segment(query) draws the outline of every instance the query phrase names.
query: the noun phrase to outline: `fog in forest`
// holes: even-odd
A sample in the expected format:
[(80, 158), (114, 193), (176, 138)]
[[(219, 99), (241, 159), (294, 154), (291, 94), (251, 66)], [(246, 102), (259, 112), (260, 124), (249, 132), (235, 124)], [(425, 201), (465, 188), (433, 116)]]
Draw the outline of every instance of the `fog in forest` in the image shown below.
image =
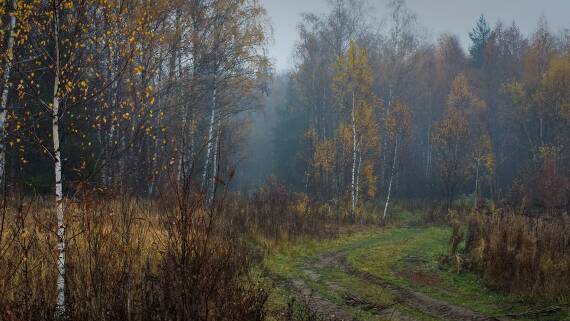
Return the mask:
[(445, 0), (0, 0), (0, 321), (119, 321), (349, 321), (463, 321), (570, 321), (570, 2), (566, 0), (471, 1)]

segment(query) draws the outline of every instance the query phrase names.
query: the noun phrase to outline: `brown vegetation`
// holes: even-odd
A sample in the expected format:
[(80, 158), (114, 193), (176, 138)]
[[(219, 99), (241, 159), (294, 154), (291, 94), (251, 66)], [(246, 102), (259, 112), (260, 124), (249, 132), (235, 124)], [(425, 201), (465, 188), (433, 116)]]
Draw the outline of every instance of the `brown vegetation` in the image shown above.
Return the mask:
[(234, 197), (232, 208), (237, 209), (233, 212), (231, 221), (232, 228), (241, 233), (248, 232), (264, 242), (273, 242), (294, 239), (306, 235), (317, 237), (331, 236), (335, 235), (342, 218), (338, 215), (339, 209), (333, 205), (327, 203), (323, 204), (311, 201), (304, 193), (293, 193), (275, 179), (271, 177), (265, 186), (261, 187), (250, 195)]
[(471, 217), (468, 231), (467, 248), (475, 265), (480, 272), (484, 281), (491, 287), (527, 296), (557, 298), (563, 298), (568, 299), (567, 295), (570, 291), (570, 221), (567, 216), (552, 218), (545, 217), (533, 218), (521, 215), (511, 210), (502, 213), (498, 212), (486, 215), (476, 214)]
[[(231, 193), (225, 188), (212, 200), (189, 181), (174, 184), (169, 194), (156, 201), (113, 198), (108, 195), (82, 194), (75, 200), (68, 199), (65, 203), (68, 212), (66, 248), (66, 319), (75, 320), (263, 320), (268, 292), (250, 277), (251, 268), (259, 257), (252, 246), (243, 241), (253, 236), (266, 247), (274, 243), (309, 235), (320, 237), (335, 235), (339, 221), (330, 207), (313, 204), (302, 194), (291, 193), (275, 180), (269, 180), (266, 186), (247, 196)], [(4, 209), (0, 240), (0, 320), (57, 320), (56, 306), (57, 250), (58, 240), (53, 222), (54, 211), (42, 197), (32, 199), (9, 199)]]
[[(251, 264), (247, 250), (229, 234), (219, 218), (223, 207), (217, 205), (206, 211), (200, 198), (194, 195), (191, 199), (173, 199), (158, 203), (127, 201), (86, 201), (76, 204), (67, 204), (69, 214), (67, 222), (68, 232), (66, 254), (68, 262), (66, 269), (67, 291), (66, 318), (73, 320), (263, 320), (263, 307), (268, 294), (247, 279)], [(42, 200), (34, 200), (7, 207), (4, 213), (0, 258), (0, 320), (52, 320), (55, 314), (56, 248), (57, 238), (54, 232), (52, 213)]]

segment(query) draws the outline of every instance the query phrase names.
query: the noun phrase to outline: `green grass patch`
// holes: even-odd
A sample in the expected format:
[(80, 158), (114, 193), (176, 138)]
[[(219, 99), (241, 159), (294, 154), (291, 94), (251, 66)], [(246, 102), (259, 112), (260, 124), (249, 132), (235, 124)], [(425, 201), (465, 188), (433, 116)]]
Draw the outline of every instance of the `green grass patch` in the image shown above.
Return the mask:
[(368, 228), (356, 233), (342, 234), (338, 238), (323, 240), (317, 240), (308, 238), (298, 241), (285, 243), (274, 249), (264, 258), (263, 263), (270, 271), (279, 275), (286, 276), (290, 274), (299, 272), (299, 267), (305, 260), (327, 252), (343, 249), (349, 247), (356, 247), (368, 243), (373, 244), (375, 239), (381, 234), (381, 229), (377, 228)]
[[(390, 291), (343, 272), (340, 268), (326, 267), (312, 271), (318, 274), (318, 278), (310, 278), (306, 272), (306, 263), (328, 252), (346, 251), (348, 262), (358, 269), (370, 273), (395, 284), (400, 285), (452, 304), (465, 307), (483, 314), (496, 316), (527, 311), (538, 305), (547, 305), (547, 302), (537, 303), (528, 302), (519, 297), (494, 291), (485, 287), (475, 274), (466, 272), (458, 273), (451, 268), (442, 266), (440, 262), (442, 256), (448, 253), (448, 243), (452, 232), (448, 227), (434, 226), (397, 228), (363, 228), (356, 232), (343, 234), (334, 239), (324, 240), (305, 239), (301, 241), (284, 244), (276, 248), (264, 258), (263, 265), (273, 273), (286, 278), (294, 278), (302, 280), (314, 291), (324, 298), (341, 306), (358, 318), (364, 320), (382, 320), (377, 315), (359, 307), (347, 306), (343, 296), (344, 290), (379, 305), (391, 305), (395, 300)], [(540, 318), (545, 321), (563, 320), (570, 321), (568, 308), (564, 307), (560, 313)], [(399, 306), (399, 310), (420, 320), (435, 320), (409, 307)], [(275, 306), (285, 306), (287, 296), (283, 289), (279, 289), (276, 298), (270, 298), (270, 303)], [(397, 218), (404, 220), (409, 219), (410, 213), (400, 213)], [(534, 315), (527, 318), (520, 318), (516, 320), (535, 320)]]
[[(350, 251), (362, 248), (368, 248), (375, 245), (384, 238), (383, 234), (392, 229), (366, 228), (354, 233), (344, 234), (337, 238), (329, 240), (320, 240), (308, 239), (283, 245), (265, 257), (263, 263), (271, 272), (282, 277), (302, 279), (316, 294), (344, 308), (360, 320), (387, 320), (386, 316), (380, 316), (361, 307), (346, 306), (343, 289), (349, 292), (377, 305), (384, 306), (393, 305), (394, 297), (390, 291), (350, 275), (336, 268), (328, 267), (314, 270), (320, 277), (316, 280), (311, 279), (305, 272), (306, 262), (328, 252), (341, 251)], [(419, 320), (433, 321), (434, 319), (408, 307), (396, 306), (399, 311), (414, 317)], [(331, 289), (332, 285), (336, 289)]]
[[(528, 311), (531, 303), (520, 297), (491, 290), (484, 286), (475, 274), (467, 272), (456, 272), (452, 268), (442, 267), (439, 262), (442, 255), (448, 254), (448, 243), (451, 236), (451, 230), (446, 227), (426, 227), (424, 228), (401, 228), (389, 230), (377, 239), (377, 243), (370, 247), (363, 247), (349, 253), (348, 260), (357, 269), (365, 271), (394, 283), (426, 294), (434, 298), (456, 305), (462, 306), (487, 315), (501, 315)], [(568, 320), (568, 309), (564, 309), (559, 313), (555, 315), (550, 319), (544, 317), (540, 320)], [(543, 302), (544, 306), (549, 302)]]

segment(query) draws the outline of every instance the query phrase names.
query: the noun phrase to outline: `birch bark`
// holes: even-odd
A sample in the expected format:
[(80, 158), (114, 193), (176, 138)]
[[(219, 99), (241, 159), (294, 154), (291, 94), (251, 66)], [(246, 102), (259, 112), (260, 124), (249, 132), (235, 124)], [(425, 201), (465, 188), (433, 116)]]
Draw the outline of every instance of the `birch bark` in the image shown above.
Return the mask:
[(211, 180), (210, 195), (209, 199), (211, 204), (213, 201), (215, 196), (216, 186), (216, 176), (218, 175), (217, 170), (218, 172), (218, 163), (220, 139), (220, 130), (218, 127), (217, 133), (215, 139), (215, 144), (213, 157), (212, 168), (212, 175)]
[(6, 51), (6, 60), (4, 68), (2, 93), (0, 103), (0, 186), (4, 186), (5, 174), (6, 152), (6, 127), (8, 95), (10, 87), (10, 80), (13, 63), (13, 51), (15, 34), (16, 22), (15, 12), (17, 3), (16, 0), (12, 0), (11, 4), (12, 14), (10, 15), (9, 32)]
[(60, 58), (59, 35), (59, 13), (55, 4), (55, 11), (54, 27), (55, 59), (55, 72), (53, 90), (52, 117), (52, 131), (54, 150), (54, 162), (56, 209), (57, 218), (58, 258), (57, 267), (58, 271), (58, 275), (56, 284), (57, 288), (56, 315), (58, 318), (63, 316), (65, 312), (65, 230), (64, 217), (61, 156), (59, 133), (59, 108), (60, 100), (58, 94), (60, 79)]
[(357, 156), (356, 135), (356, 117), (355, 112), (356, 114), (355, 107), (356, 109), (355, 103), (356, 95), (353, 89), (352, 96), (352, 105), (351, 118), (352, 126), (353, 142), (352, 146), (353, 158), (352, 169), (351, 192), (352, 206), (351, 211), (352, 219), (354, 220), (356, 216), (356, 175)]
[(214, 74), (214, 84), (212, 100), (212, 104), (211, 111), (209, 128), (208, 132), (207, 149), (205, 162), (204, 167), (202, 183), (202, 188), (207, 188), (206, 181), (207, 183), (207, 175), (209, 167), (210, 158), (212, 154), (213, 146), (213, 140), (215, 123), (216, 111), (217, 89), (216, 82), (216, 78)]
[(383, 220), (385, 220), (387, 215), (388, 208), (389, 206), (392, 188), (394, 176), (395, 176), (395, 172), (397, 160), (397, 156), (399, 144), (399, 140), (397, 137), (395, 143), (393, 160), (391, 170), (389, 184), (387, 196), (384, 210), (383, 215)]

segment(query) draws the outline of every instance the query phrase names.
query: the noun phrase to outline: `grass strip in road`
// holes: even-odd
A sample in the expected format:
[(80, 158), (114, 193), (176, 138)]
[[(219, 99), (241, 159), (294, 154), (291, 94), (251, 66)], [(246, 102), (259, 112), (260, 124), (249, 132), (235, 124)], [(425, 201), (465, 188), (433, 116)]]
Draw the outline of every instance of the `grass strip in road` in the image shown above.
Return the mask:
[[(452, 233), (448, 227), (423, 227), (421, 228), (401, 228), (388, 230), (376, 238), (376, 243), (369, 247), (360, 247), (348, 253), (347, 259), (350, 264), (359, 270), (367, 272), (393, 283), (426, 294), (431, 297), (476, 311), (486, 315), (501, 315), (513, 313), (522, 313), (529, 310), (535, 304), (521, 297), (495, 291), (486, 288), (474, 273), (466, 272), (457, 272), (450, 268), (440, 266), (440, 258), (448, 252), (448, 243)], [(569, 308), (564, 308), (558, 313), (540, 318), (545, 321), (562, 320), (566, 321), (570, 320)], [(543, 302), (539, 305), (547, 306), (556, 303), (548, 302)], [(517, 320), (535, 320), (534, 316), (527, 319), (523, 317)]]
[[(413, 309), (396, 305), (393, 296), (389, 290), (369, 283), (342, 271), (341, 267), (310, 268), (318, 275), (317, 279), (307, 274), (307, 263), (326, 253), (338, 251), (345, 251), (349, 252), (355, 249), (372, 247), (387, 230), (378, 228), (361, 228), (357, 233), (345, 234), (338, 238), (330, 240), (322, 240), (318, 241), (310, 239), (285, 245), (281, 247), (265, 258), (264, 264), (271, 272), (282, 277), (301, 280), (322, 297), (348, 310), (359, 320), (384, 320), (387, 316), (380, 316), (376, 313), (371, 312), (367, 307), (355, 306), (346, 303), (345, 293), (358, 296), (378, 306), (390, 307), (394, 306), (402, 313), (412, 316), (416, 319), (429, 321), (436, 320)], [(274, 307), (276, 302), (284, 303), (283, 297), (273, 300), (270, 296), (270, 301)], [(332, 284), (336, 289), (331, 289)]]

